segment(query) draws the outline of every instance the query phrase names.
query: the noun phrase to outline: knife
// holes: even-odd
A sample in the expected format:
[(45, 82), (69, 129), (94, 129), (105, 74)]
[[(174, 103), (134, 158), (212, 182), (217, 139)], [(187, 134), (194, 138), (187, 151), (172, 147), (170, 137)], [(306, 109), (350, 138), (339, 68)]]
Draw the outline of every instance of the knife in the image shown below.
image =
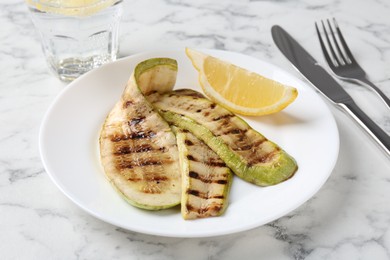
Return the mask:
[(282, 28), (278, 25), (274, 25), (271, 30), (273, 39), (276, 45), (285, 56), (304, 77), (321, 93), (333, 103), (341, 108), (349, 114), (376, 142), (385, 152), (390, 157), (390, 136), (377, 125), (358, 107), (352, 98), (334, 79), (323, 67), (321, 67), (315, 59), (291, 36)]

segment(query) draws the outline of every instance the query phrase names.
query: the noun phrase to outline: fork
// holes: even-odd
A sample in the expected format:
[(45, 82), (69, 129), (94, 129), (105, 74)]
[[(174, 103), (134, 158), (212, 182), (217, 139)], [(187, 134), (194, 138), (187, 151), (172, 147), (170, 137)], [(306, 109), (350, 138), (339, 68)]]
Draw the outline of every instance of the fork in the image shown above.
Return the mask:
[[(316, 22), (315, 25), (317, 33), (323, 53), (328, 64), (330, 68), (338, 78), (348, 81), (354, 82), (372, 89), (380, 98), (387, 106), (390, 110), (390, 100), (379, 88), (369, 81), (364, 70), (360, 66), (355, 59), (350, 50), (345, 40), (337, 23), (335, 18), (333, 18), (333, 22), (336, 33), (334, 31), (328, 18), (327, 23), (329, 29), (326, 28), (324, 21), (321, 20), (322, 28), (324, 32), (325, 38), (327, 45), (325, 43)], [(330, 35), (332, 39), (332, 44), (329, 36)]]

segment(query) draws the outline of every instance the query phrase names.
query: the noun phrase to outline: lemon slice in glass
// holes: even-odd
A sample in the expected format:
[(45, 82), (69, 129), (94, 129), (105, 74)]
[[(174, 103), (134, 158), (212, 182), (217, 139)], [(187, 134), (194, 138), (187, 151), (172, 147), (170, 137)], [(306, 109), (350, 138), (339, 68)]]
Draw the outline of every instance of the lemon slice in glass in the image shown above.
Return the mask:
[(27, 3), (40, 11), (45, 12), (59, 14), (69, 16), (88, 16), (96, 13), (114, 4), (120, 0), (26, 0)]

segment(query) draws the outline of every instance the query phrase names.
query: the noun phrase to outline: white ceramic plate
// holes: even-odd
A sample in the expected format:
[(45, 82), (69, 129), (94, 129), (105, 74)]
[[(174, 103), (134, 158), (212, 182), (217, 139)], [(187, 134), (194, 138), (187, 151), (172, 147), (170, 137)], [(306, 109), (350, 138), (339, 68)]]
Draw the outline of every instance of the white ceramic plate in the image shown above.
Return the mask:
[(54, 183), (74, 202), (83, 209), (99, 219), (126, 229), (147, 234), (176, 237), (202, 237), (222, 235), (247, 230), (270, 222), (290, 212), (305, 202), (319, 190), (331, 173), (338, 155), (339, 143), (338, 131), (334, 118), (324, 102), (307, 84), (269, 63), (237, 53), (213, 50), (203, 51), (283, 83), (295, 86), (299, 92), (298, 98), (282, 112), (270, 116), (246, 118), (250, 125), (278, 144), (296, 159), (299, 168), (294, 177), (280, 184), (269, 187), (260, 187), (247, 183), (236, 177), (231, 190), (229, 207), (222, 217), (186, 221), (182, 219), (179, 207), (155, 212), (138, 209), (126, 203), (107, 180), (100, 165), (98, 141), (100, 128), (106, 116), (120, 96), (133, 69), (139, 62), (152, 57), (169, 57), (178, 60), (179, 68), (176, 88), (191, 88), (198, 89), (197, 73), (182, 50), (148, 52), (127, 57), (90, 72), (70, 84), (56, 99), (48, 111), (41, 126), (40, 137), (40, 151), (44, 166)]

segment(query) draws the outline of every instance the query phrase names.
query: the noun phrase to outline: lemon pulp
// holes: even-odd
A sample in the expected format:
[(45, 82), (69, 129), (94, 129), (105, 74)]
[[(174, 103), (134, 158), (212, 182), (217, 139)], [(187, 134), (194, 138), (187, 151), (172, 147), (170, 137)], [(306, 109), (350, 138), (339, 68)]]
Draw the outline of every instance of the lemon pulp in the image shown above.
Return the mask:
[(235, 112), (244, 115), (264, 115), (274, 113), (282, 110), (295, 100), (297, 96), (297, 92), (296, 88), (282, 84), (278, 82), (219, 59), (196, 51), (191, 49), (187, 48), (186, 53), (199, 73), (199, 81), (202, 88), (206, 95), (215, 102), (218, 103)]

